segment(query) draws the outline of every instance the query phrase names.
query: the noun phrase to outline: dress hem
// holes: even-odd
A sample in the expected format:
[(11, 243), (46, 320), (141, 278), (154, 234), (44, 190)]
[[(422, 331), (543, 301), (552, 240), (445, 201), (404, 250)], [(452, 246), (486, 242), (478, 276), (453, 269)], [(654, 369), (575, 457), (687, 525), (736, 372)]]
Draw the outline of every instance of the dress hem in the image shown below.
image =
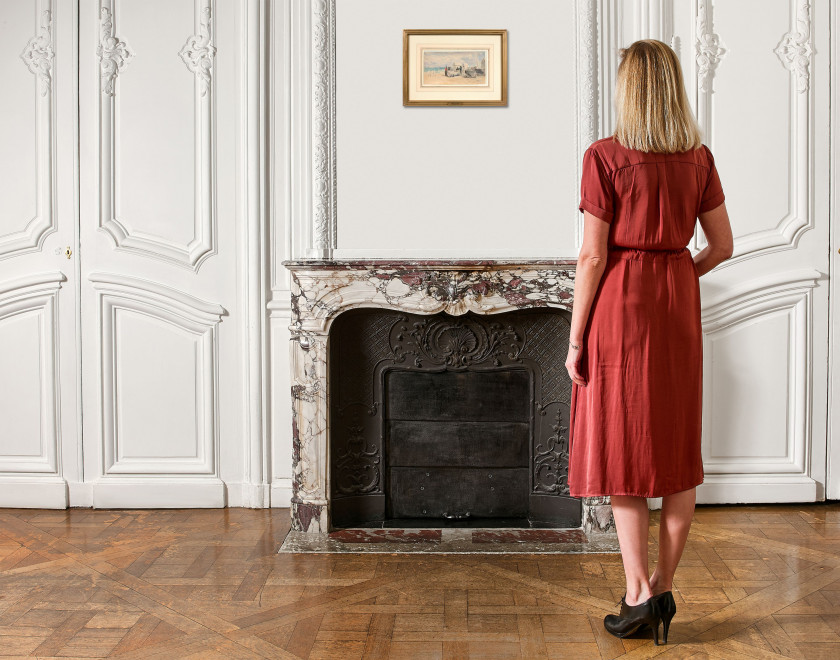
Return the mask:
[(696, 487), (704, 483), (704, 480), (692, 485), (682, 487), (662, 493), (656, 494), (646, 494), (635, 492), (615, 492), (607, 493), (603, 492), (579, 494), (572, 494), (570, 491), (570, 496), (575, 498), (594, 497), (607, 497), (615, 495), (620, 496), (628, 496), (652, 498), (656, 498), (674, 494)]

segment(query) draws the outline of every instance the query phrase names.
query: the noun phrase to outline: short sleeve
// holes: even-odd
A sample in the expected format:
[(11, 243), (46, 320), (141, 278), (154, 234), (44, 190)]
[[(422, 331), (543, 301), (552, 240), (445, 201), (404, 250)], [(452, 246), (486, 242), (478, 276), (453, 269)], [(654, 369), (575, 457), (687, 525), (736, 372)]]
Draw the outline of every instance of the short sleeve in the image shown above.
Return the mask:
[(586, 211), (611, 224), (614, 214), (614, 188), (602, 160), (591, 147), (586, 150), (583, 158), (581, 184), (581, 199), (579, 207), (580, 212)]
[(710, 168), (708, 178), (702, 195), (698, 213), (702, 213), (713, 209), (722, 204), (725, 198), (718, 172), (716, 168), (714, 158), (710, 150), (704, 144), (703, 147), (706, 152)]

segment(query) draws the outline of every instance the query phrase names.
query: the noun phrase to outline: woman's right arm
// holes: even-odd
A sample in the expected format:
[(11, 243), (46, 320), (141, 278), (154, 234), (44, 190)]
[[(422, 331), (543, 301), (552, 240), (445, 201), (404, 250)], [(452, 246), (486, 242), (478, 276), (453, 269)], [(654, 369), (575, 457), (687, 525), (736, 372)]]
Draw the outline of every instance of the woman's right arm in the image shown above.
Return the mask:
[(733, 250), (733, 237), (728, 213), (724, 202), (715, 208), (702, 213), (698, 217), (708, 244), (693, 258), (700, 277), (710, 271), (718, 265), (732, 256)]

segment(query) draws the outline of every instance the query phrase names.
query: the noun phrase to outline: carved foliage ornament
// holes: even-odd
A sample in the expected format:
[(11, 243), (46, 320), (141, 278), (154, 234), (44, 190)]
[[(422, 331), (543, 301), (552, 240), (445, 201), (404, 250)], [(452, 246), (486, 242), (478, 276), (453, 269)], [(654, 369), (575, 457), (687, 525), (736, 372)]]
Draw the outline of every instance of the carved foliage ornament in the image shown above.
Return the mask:
[(798, 5), (796, 20), (797, 30), (786, 33), (774, 50), (783, 65), (797, 77), (797, 91), (801, 93), (809, 89), (810, 70), (809, 72), (810, 59), (813, 52), (811, 44), (811, 33), (810, 4), (804, 0)]
[(114, 86), (117, 74), (123, 70), (131, 58), (135, 55), (125, 42), (115, 37), (111, 11), (106, 7), (102, 7), (100, 14), (100, 41), (96, 52), (100, 60), (101, 72), (101, 86), (103, 94), (114, 96)]
[(202, 11), (199, 34), (189, 37), (179, 54), (186, 65), (201, 80), (201, 96), (205, 96), (209, 88), (213, 59), (217, 49), (211, 42), (212, 37), (211, 33), (210, 8), (206, 6)]
[(30, 39), (20, 56), (23, 61), (40, 82), (41, 96), (46, 95), (51, 86), (51, 77), (52, 61), (54, 57), (51, 34), (51, 10), (44, 10), (41, 14), (41, 20), (39, 33)]
[(705, 0), (701, 0), (698, 4), (698, 13), (696, 19), (696, 38), (695, 47), (698, 70), (698, 83), (702, 92), (708, 93), (712, 91), (712, 79), (717, 65), (727, 51), (723, 46), (720, 37), (711, 30), (707, 21), (708, 17), (708, 10)]

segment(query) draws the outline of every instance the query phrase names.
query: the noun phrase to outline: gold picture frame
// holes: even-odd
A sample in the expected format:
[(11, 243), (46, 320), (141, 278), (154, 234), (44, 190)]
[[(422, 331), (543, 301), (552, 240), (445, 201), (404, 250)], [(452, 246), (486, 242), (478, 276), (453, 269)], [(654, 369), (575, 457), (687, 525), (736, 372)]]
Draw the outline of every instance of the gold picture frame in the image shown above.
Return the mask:
[(403, 29), (403, 106), (507, 106), (507, 30), (477, 29)]

